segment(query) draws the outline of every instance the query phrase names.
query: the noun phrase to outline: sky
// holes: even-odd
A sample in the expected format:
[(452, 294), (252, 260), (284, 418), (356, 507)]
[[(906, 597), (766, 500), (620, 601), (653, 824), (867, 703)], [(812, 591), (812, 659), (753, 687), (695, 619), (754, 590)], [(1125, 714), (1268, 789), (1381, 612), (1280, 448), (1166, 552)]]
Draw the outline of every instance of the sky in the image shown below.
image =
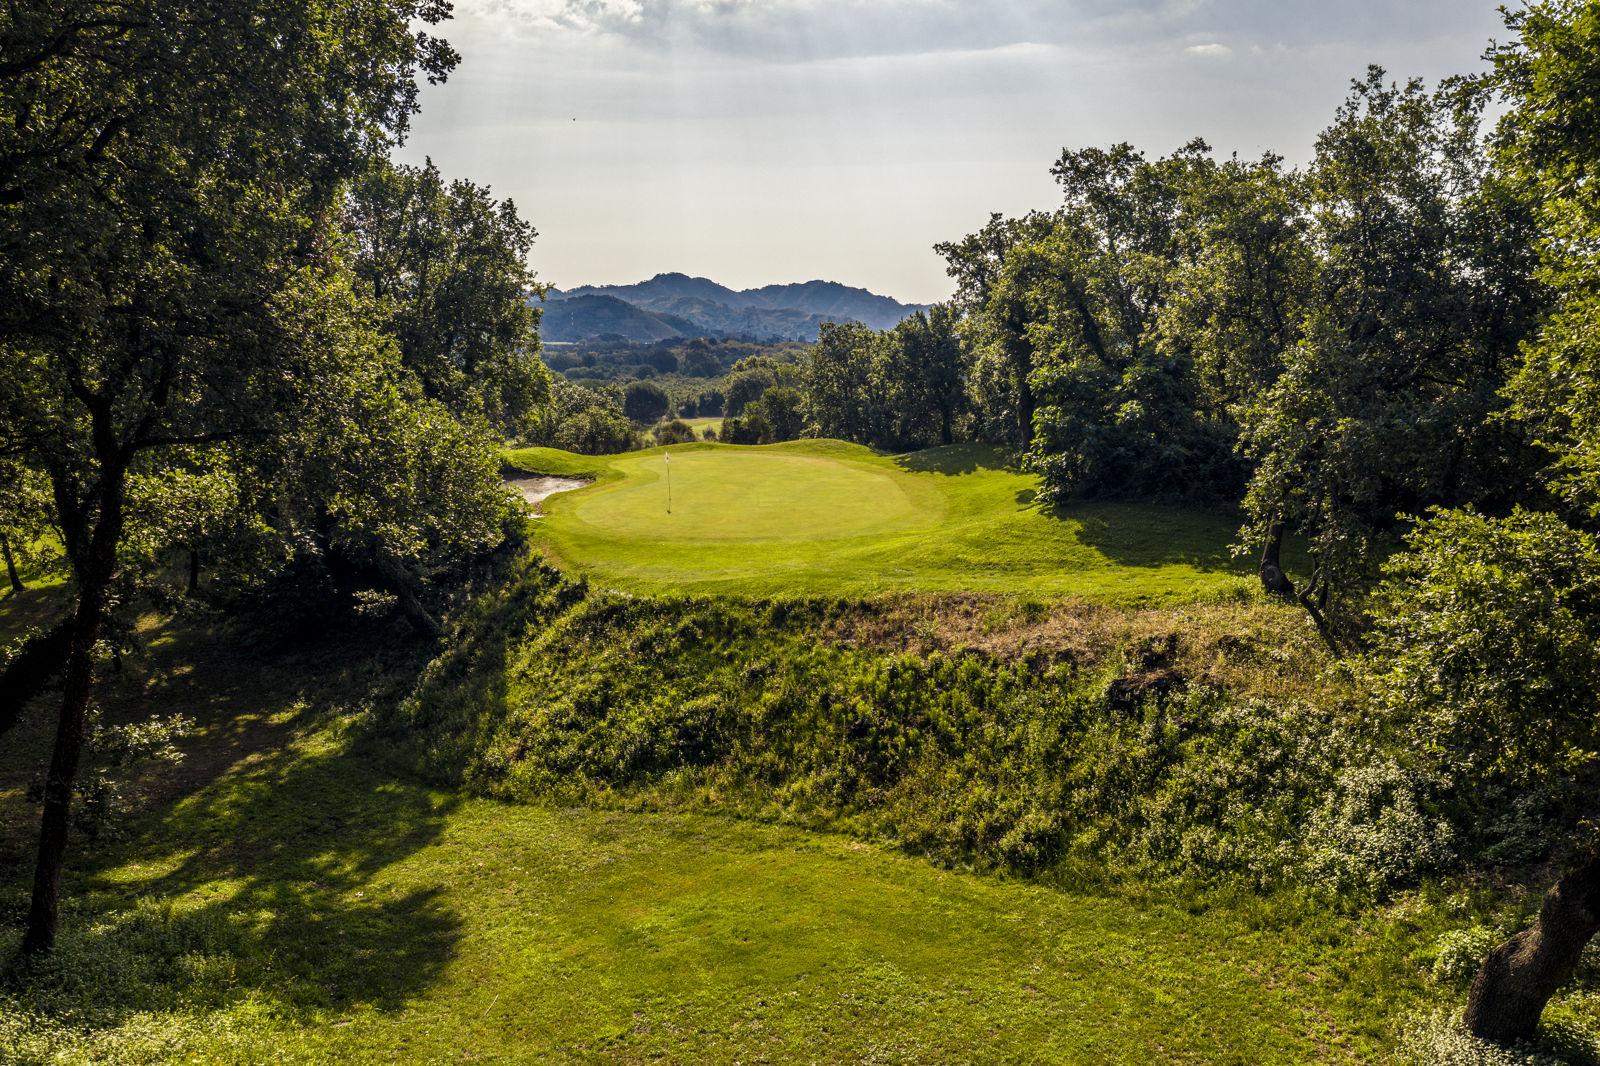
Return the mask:
[(907, 300), (930, 303), (949, 296), (950, 284), (933, 244), (975, 231), (992, 212), (1016, 214), (1057, 203), (1049, 168), (1064, 148), (1130, 141), (1155, 157), (1201, 136), (1220, 154), (1274, 152), (1303, 163), (1355, 77), (1377, 62), (1397, 77), (1437, 78), (1481, 69), (1486, 43), (1505, 34), (1492, 0), (594, 0), (455, 0), (455, 18), (441, 29), (464, 58), (445, 84), (426, 89), (401, 161), (433, 160), (447, 176), (487, 184), (540, 230), (531, 263), (542, 281), (560, 286), (634, 282), (669, 270), (705, 276), (737, 288), (824, 278)]

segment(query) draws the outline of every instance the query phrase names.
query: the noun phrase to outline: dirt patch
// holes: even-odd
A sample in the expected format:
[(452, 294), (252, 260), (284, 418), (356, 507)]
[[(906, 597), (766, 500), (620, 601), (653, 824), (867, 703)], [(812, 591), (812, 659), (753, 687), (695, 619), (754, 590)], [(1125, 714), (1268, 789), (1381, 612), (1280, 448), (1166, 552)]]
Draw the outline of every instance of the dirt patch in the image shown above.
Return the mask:
[(1255, 695), (1308, 695), (1316, 690), (1327, 659), (1303, 613), (1285, 605), (1251, 603), (1119, 609), (1073, 601), (1030, 603), (1012, 597), (946, 594), (893, 596), (849, 606), (824, 623), (823, 633), (844, 645), (885, 650), (951, 654), (967, 651), (1006, 661), (1065, 662), (1089, 670), (1117, 663), (1123, 675), (1151, 681), (1171, 674)]

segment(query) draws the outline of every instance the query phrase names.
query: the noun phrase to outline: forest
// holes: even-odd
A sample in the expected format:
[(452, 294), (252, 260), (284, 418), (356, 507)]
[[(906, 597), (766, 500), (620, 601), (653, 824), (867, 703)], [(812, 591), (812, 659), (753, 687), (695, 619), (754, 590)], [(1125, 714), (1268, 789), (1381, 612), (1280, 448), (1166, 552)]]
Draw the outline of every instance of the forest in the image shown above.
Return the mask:
[[(418, 1061), (448, 1061), (467, 1045), (491, 1058), (866, 1059), (875, 1033), (893, 1062), (994, 1058), (993, 1026), (1034, 1026), (1002, 1049), (1065, 1061), (1371, 1060), (1524, 1063), (1600, 1059), (1600, 808), (1600, 3), (1544, 0), (1510, 11), (1483, 71), (1430, 85), (1374, 66), (1356, 76), (1305, 164), (1220, 154), (1199, 138), (1163, 155), (1128, 143), (1064, 149), (1050, 170), (1060, 199), (938, 244), (954, 295), (885, 329), (828, 320), (814, 344), (707, 338), (541, 344), (536, 205), (395, 157), (429, 85), (458, 67), (439, 0), (327, 5), (301, 0), (25, 0), (0, 12), (0, 742), (0, 1060), (21, 1062), (338, 1061), (380, 1057), (409, 1002), (440, 1012), (407, 1032)], [(1107, 1044), (1059, 1045), (1074, 960), (1052, 963), (1051, 1007), (983, 1013), (1032, 980), (1013, 941), (987, 993), (938, 985), (942, 945), (889, 980), (874, 964), (787, 1011), (754, 1001), (709, 1021), (713, 993), (679, 1004), (645, 962), (668, 919), (629, 926), (538, 1025), (572, 1024), (618, 980), (641, 981), (635, 1023), (515, 1043), (525, 1016), (489, 1033), (448, 1027), (535, 999), (462, 945), (480, 920), (493, 958), (559, 956), (516, 921), (432, 894), (477, 883), (412, 836), (461, 834), (507, 884), (548, 860), (538, 899), (589, 902), (563, 934), (619, 918), (584, 893), (631, 862), (655, 863), (623, 895), (700, 882), (674, 841), (688, 835), (716, 854), (882, 863), (847, 885), (859, 940), (885, 934), (905, 882), (995, 942), (979, 897), (1084, 935), (1083, 899), (1163, 929), (1147, 977), (1160, 984), (1190, 936), (1260, 954), (1237, 965), (1291, 999), (1245, 1047), (1214, 1043), (1252, 1009), (1222, 975), (1175, 977), (1208, 1021), (1116, 1030)], [(738, 896), (723, 904), (706, 974), (773, 976), (734, 947), (761, 907)], [(766, 887), (792, 934), (830, 904)], [(505, 484), (533, 475), (576, 481), (530, 510)], [(288, 947), (333, 926), (353, 940), (347, 959)], [(515, 857), (495, 851), (499, 818), (531, 841)], [(907, 1007), (859, 1005), (903, 977)], [(359, 855), (347, 836), (365, 818), (386, 834)], [(749, 1017), (771, 1026), (767, 1044), (737, 1044)], [(798, 968), (812, 975), (840, 948), (820, 943)], [(207, 837), (252, 841), (250, 861)], [(196, 917), (223, 890), (234, 908)]]

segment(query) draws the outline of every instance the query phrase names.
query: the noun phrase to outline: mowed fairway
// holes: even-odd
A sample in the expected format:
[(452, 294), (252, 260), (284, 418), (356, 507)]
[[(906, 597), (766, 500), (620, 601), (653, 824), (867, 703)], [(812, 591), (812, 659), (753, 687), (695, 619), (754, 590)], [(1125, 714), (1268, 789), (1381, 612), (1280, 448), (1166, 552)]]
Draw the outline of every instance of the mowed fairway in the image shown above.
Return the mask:
[[(1228, 550), (1237, 526), (1229, 516), (1148, 503), (1082, 503), (1055, 510), (1036, 504), (1037, 478), (1004, 469), (986, 449), (964, 445), (890, 458), (838, 441), (802, 441), (763, 447), (693, 444), (618, 456), (591, 459), (537, 448), (509, 454), (511, 464), (535, 473), (585, 473), (598, 479), (591, 487), (547, 500), (538, 538), (559, 564), (604, 585), (637, 592), (722, 592), (755, 595), (806, 593), (855, 595), (901, 590), (1025, 593), (1045, 597), (1074, 596), (1107, 603), (1171, 602), (1241, 594), (1250, 584)], [(668, 513), (668, 461), (672, 507)]]
[(380, 755), (343, 742), (335, 729), (268, 750), (169, 810), (147, 816), (131, 838), (70, 879), (75, 908), (62, 949), (82, 969), (82, 1009), (58, 1025), (0, 1029), (0, 1060), (75, 1063), (812, 1062), (1303, 1062), (1356, 1058), (1376, 1037), (1361, 1019), (1372, 977), (1330, 981), (1331, 950), (1227, 915), (1069, 893), (950, 871), (839, 837), (689, 815), (542, 809), (460, 797), (384, 771)]

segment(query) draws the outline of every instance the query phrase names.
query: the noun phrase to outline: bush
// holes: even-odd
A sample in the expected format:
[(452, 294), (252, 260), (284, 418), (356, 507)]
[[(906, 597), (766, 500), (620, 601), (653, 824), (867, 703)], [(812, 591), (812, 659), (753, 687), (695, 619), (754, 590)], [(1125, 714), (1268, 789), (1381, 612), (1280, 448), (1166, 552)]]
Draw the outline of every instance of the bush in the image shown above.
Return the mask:
[(1600, 720), (1593, 712), (1600, 699), (1600, 542), (1547, 514), (1518, 511), (1498, 520), (1467, 511), (1436, 511), (1407, 538), (1407, 549), (1390, 560), (1376, 602), (1370, 651), (1356, 664), (1377, 728), (1404, 739), (1398, 757), (1451, 786), (1437, 789), (1441, 817), (1449, 820), (1474, 853), (1514, 863), (1544, 858), (1587, 811), (1600, 761)]
[(799, 390), (788, 387), (774, 387), (763, 394), (761, 398), (747, 408), (746, 419), (757, 419), (766, 425), (765, 438), (760, 443), (768, 443), (798, 439), (804, 431), (803, 398)]
[(724, 396), (722, 392), (717, 390), (711, 390), (700, 394), (697, 400), (697, 409), (701, 417), (717, 417), (724, 413)]
[(1306, 832), (1309, 850), (1307, 867), (1339, 890), (1362, 889), (1374, 890), (1397, 884), (1412, 883), (1424, 875), (1444, 869), (1452, 857), (1452, 828), (1431, 810), (1426, 799), (1428, 784), (1387, 758), (1345, 766), (1339, 770), (1325, 800), (1312, 815)]
[(744, 416), (732, 417), (723, 421), (721, 438), (724, 443), (746, 445), (758, 445), (772, 442), (772, 429), (759, 413), (753, 413)]
[(552, 442), (556, 447), (581, 454), (598, 455), (616, 454), (630, 450), (637, 445), (637, 435), (628, 420), (621, 415), (597, 407), (578, 412), (561, 424)]
[(650, 381), (636, 381), (629, 384), (624, 392), (622, 408), (625, 415), (634, 422), (641, 425), (650, 425), (666, 417), (670, 410), (670, 400), (664, 389)]
[(730, 376), (723, 391), (726, 413), (731, 416), (737, 416), (743, 414), (747, 406), (753, 403), (777, 383), (776, 375), (769, 369), (761, 367), (738, 372)]
[(673, 420), (656, 427), (654, 433), (657, 445), (666, 445), (688, 443), (695, 441), (694, 431), (688, 424), (680, 420)]
[(1440, 937), (1434, 946), (1435, 958), (1429, 974), (1436, 983), (1463, 987), (1471, 981), (1490, 952), (1504, 939), (1504, 935), (1481, 925), (1476, 925), (1465, 929), (1453, 930)]
[(1439, 1011), (1416, 1019), (1407, 1027), (1402, 1037), (1398, 1060), (1411, 1066), (1564, 1066), (1570, 1062), (1593, 1061), (1600, 1049), (1592, 1035), (1574, 1027), (1546, 1026), (1546, 1034), (1541, 1046), (1506, 1048), (1479, 1040), (1466, 1032), (1455, 1012)]

